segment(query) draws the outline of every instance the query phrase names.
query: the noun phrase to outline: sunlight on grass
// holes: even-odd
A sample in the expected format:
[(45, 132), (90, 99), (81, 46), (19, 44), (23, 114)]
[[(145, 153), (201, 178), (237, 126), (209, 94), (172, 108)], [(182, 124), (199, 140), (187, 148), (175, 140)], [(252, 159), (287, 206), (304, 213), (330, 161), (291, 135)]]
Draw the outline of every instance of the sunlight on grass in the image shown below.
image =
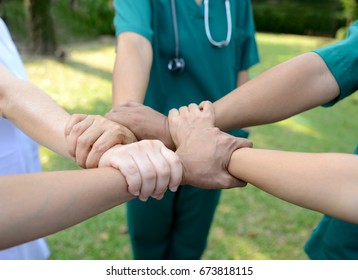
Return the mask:
[(253, 77), (264, 71), (276, 65), (305, 52), (310, 51), (314, 49), (328, 44), (334, 42), (334, 40), (330, 38), (318, 37), (312, 37), (296, 35), (260, 33), (259, 33), (256, 36), (258, 44), (260, 56), (260, 63), (251, 68), (250, 72)]
[[(100, 47), (101, 40), (95, 43), (84, 44), (87, 49), (80, 48), (76, 50), (76, 45), (68, 47), (68, 58), (64, 64), (52, 59), (44, 59), (38, 58), (32, 59), (26, 58), (26, 67), (32, 82), (45, 91), (50, 94), (52, 98), (62, 106), (71, 112), (82, 113), (95, 113), (102, 114), (110, 109), (112, 70), (115, 56), (114, 47), (114, 40), (112, 40), (111, 46)], [(108, 40), (104, 40), (105, 44), (109, 44)]]
[(308, 119), (304, 118), (301, 116), (296, 116), (283, 121), (281, 121), (276, 123), (276, 125), (281, 126), (286, 129), (298, 133), (322, 139), (323, 137), (310, 123)]
[(320, 37), (295, 35), (283, 34), (257, 33), (257, 39), (260, 44), (271, 44), (276, 46), (279, 45), (284, 45), (287, 47), (292, 47), (296, 48), (299, 47), (303, 47), (307, 49), (312, 49), (320, 47), (334, 41), (330, 38)]

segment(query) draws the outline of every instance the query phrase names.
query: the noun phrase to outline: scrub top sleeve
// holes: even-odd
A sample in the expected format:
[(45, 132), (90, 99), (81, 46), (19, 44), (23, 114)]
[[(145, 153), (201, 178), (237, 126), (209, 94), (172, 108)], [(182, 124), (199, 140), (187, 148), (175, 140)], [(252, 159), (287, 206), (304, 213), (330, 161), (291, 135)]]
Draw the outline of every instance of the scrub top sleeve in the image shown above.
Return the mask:
[(256, 30), (255, 26), (253, 13), (251, 3), (251, 1), (246, 1), (246, 13), (245, 11), (246, 19), (246, 27), (247, 31), (246, 31), (248, 35), (243, 45), (244, 50), (242, 53), (242, 62), (240, 71), (248, 70), (251, 67), (259, 62), (259, 55), (255, 36)]
[(114, 0), (113, 5), (115, 12), (114, 23), (116, 36), (124, 32), (133, 32), (141, 35), (148, 39), (151, 43), (153, 38), (152, 21), (152, 5), (150, 0)]
[(337, 43), (313, 51), (321, 56), (327, 65), (329, 69), (335, 78), (339, 86), (340, 90), (340, 95), (336, 98), (323, 106), (331, 106), (358, 90), (358, 21), (356, 21), (349, 29), (348, 35), (346, 39)]

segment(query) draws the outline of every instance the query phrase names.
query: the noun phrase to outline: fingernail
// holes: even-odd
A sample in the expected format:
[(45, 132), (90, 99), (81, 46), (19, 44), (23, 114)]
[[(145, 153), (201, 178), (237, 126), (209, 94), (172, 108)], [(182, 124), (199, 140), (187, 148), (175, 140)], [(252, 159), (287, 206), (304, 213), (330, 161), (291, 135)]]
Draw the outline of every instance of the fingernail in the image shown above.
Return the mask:
[(135, 196), (139, 196), (139, 191), (137, 190), (138, 191), (134, 191), (130, 192), (131, 194)]
[(179, 186), (171, 186), (173, 187), (169, 187), (170, 191), (175, 192), (177, 191), (178, 187)]

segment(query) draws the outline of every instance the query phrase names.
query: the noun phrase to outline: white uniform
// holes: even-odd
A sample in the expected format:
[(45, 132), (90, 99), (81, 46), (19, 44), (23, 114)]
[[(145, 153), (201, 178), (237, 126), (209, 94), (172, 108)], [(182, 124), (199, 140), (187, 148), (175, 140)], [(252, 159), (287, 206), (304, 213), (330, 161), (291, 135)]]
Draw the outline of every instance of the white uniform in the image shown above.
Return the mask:
[[(0, 117), (0, 175), (11, 174), (16, 174), (36, 172), (41, 172), (38, 150), (38, 144), (33, 141), (18, 129), (9, 121)], [(0, 17), (0, 64), (3, 64), (19, 78), (24, 80), (28, 79), (23, 63), (6, 26)], [(4, 250), (0, 250), (0, 260), (9, 259), (13, 260), (36, 259), (40, 260), (49, 258), (50, 252), (44, 239), (40, 239), (23, 244)], [(0, 213), (3, 215), (7, 213)]]

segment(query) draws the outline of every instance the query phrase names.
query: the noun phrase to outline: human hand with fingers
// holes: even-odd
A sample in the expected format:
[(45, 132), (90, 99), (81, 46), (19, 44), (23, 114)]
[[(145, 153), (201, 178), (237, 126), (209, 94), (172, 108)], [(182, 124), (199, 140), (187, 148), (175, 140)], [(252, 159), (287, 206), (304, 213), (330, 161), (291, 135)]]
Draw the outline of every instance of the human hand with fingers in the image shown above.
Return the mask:
[(177, 149), (183, 141), (189, 137), (193, 130), (214, 127), (215, 119), (215, 112), (211, 102), (207, 101), (203, 101), (199, 106), (195, 104), (190, 104), (187, 106), (180, 107), (178, 110), (174, 109), (170, 111), (168, 119), (169, 118), (171, 137)]
[(166, 116), (143, 104), (131, 101), (127, 101), (129, 102), (125, 102), (113, 109), (105, 115), (105, 117), (122, 125), (123, 125), (129, 129), (134, 133), (138, 140), (151, 139), (157, 139), (161, 141), (171, 150), (176, 150), (170, 134), (168, 124), (168, 120)]
[(75, 159), (78, 165), (84, 168), (94, 168), (98, 166), (98, 163), (102, 155), (110, 148), (118, 144), (129, 144), (137, 141), (136, 137), (129, 129), (124, 126), (98, 115), (73, 114), (70, 118), (65, 127), (65, 135), (70, 155)]
[(230, 175), (227, 169), (232, 153), (237, 149), (245, 147), (252, 147), (252, 143), (248, 139), (234, 137), (221, 131), (214, 126), (215, 115), (213, 107), (211, 102), (205, 101), (199, 105), (191, 104), (187, 107), (182, 107), (178, 110), (173, 108), (169, 113), (169, 126), (172, 138), (177, 148), (176, 153), (179, 157), (183, 166), (183, 183), (188, 184), (207, 189), (215, 189), (220, 188), (224, 189), (236, 187), (244, 187), (246, 183)]
[(165, 147), (163, 143), (158, 140), (143, 140), (138, 142), (127, 145), (116, 145), (103, 154), (99, 163), (99, 167), (110, 166), (119, 170), (125, 176), (128, 186), (128, 191), (139, 198), (140, 200), (145, 201), (150, 197), (161, 199), (168, 188), (175, 193), (182, 180), (182, 165), (177, 155), (172, 151)]

